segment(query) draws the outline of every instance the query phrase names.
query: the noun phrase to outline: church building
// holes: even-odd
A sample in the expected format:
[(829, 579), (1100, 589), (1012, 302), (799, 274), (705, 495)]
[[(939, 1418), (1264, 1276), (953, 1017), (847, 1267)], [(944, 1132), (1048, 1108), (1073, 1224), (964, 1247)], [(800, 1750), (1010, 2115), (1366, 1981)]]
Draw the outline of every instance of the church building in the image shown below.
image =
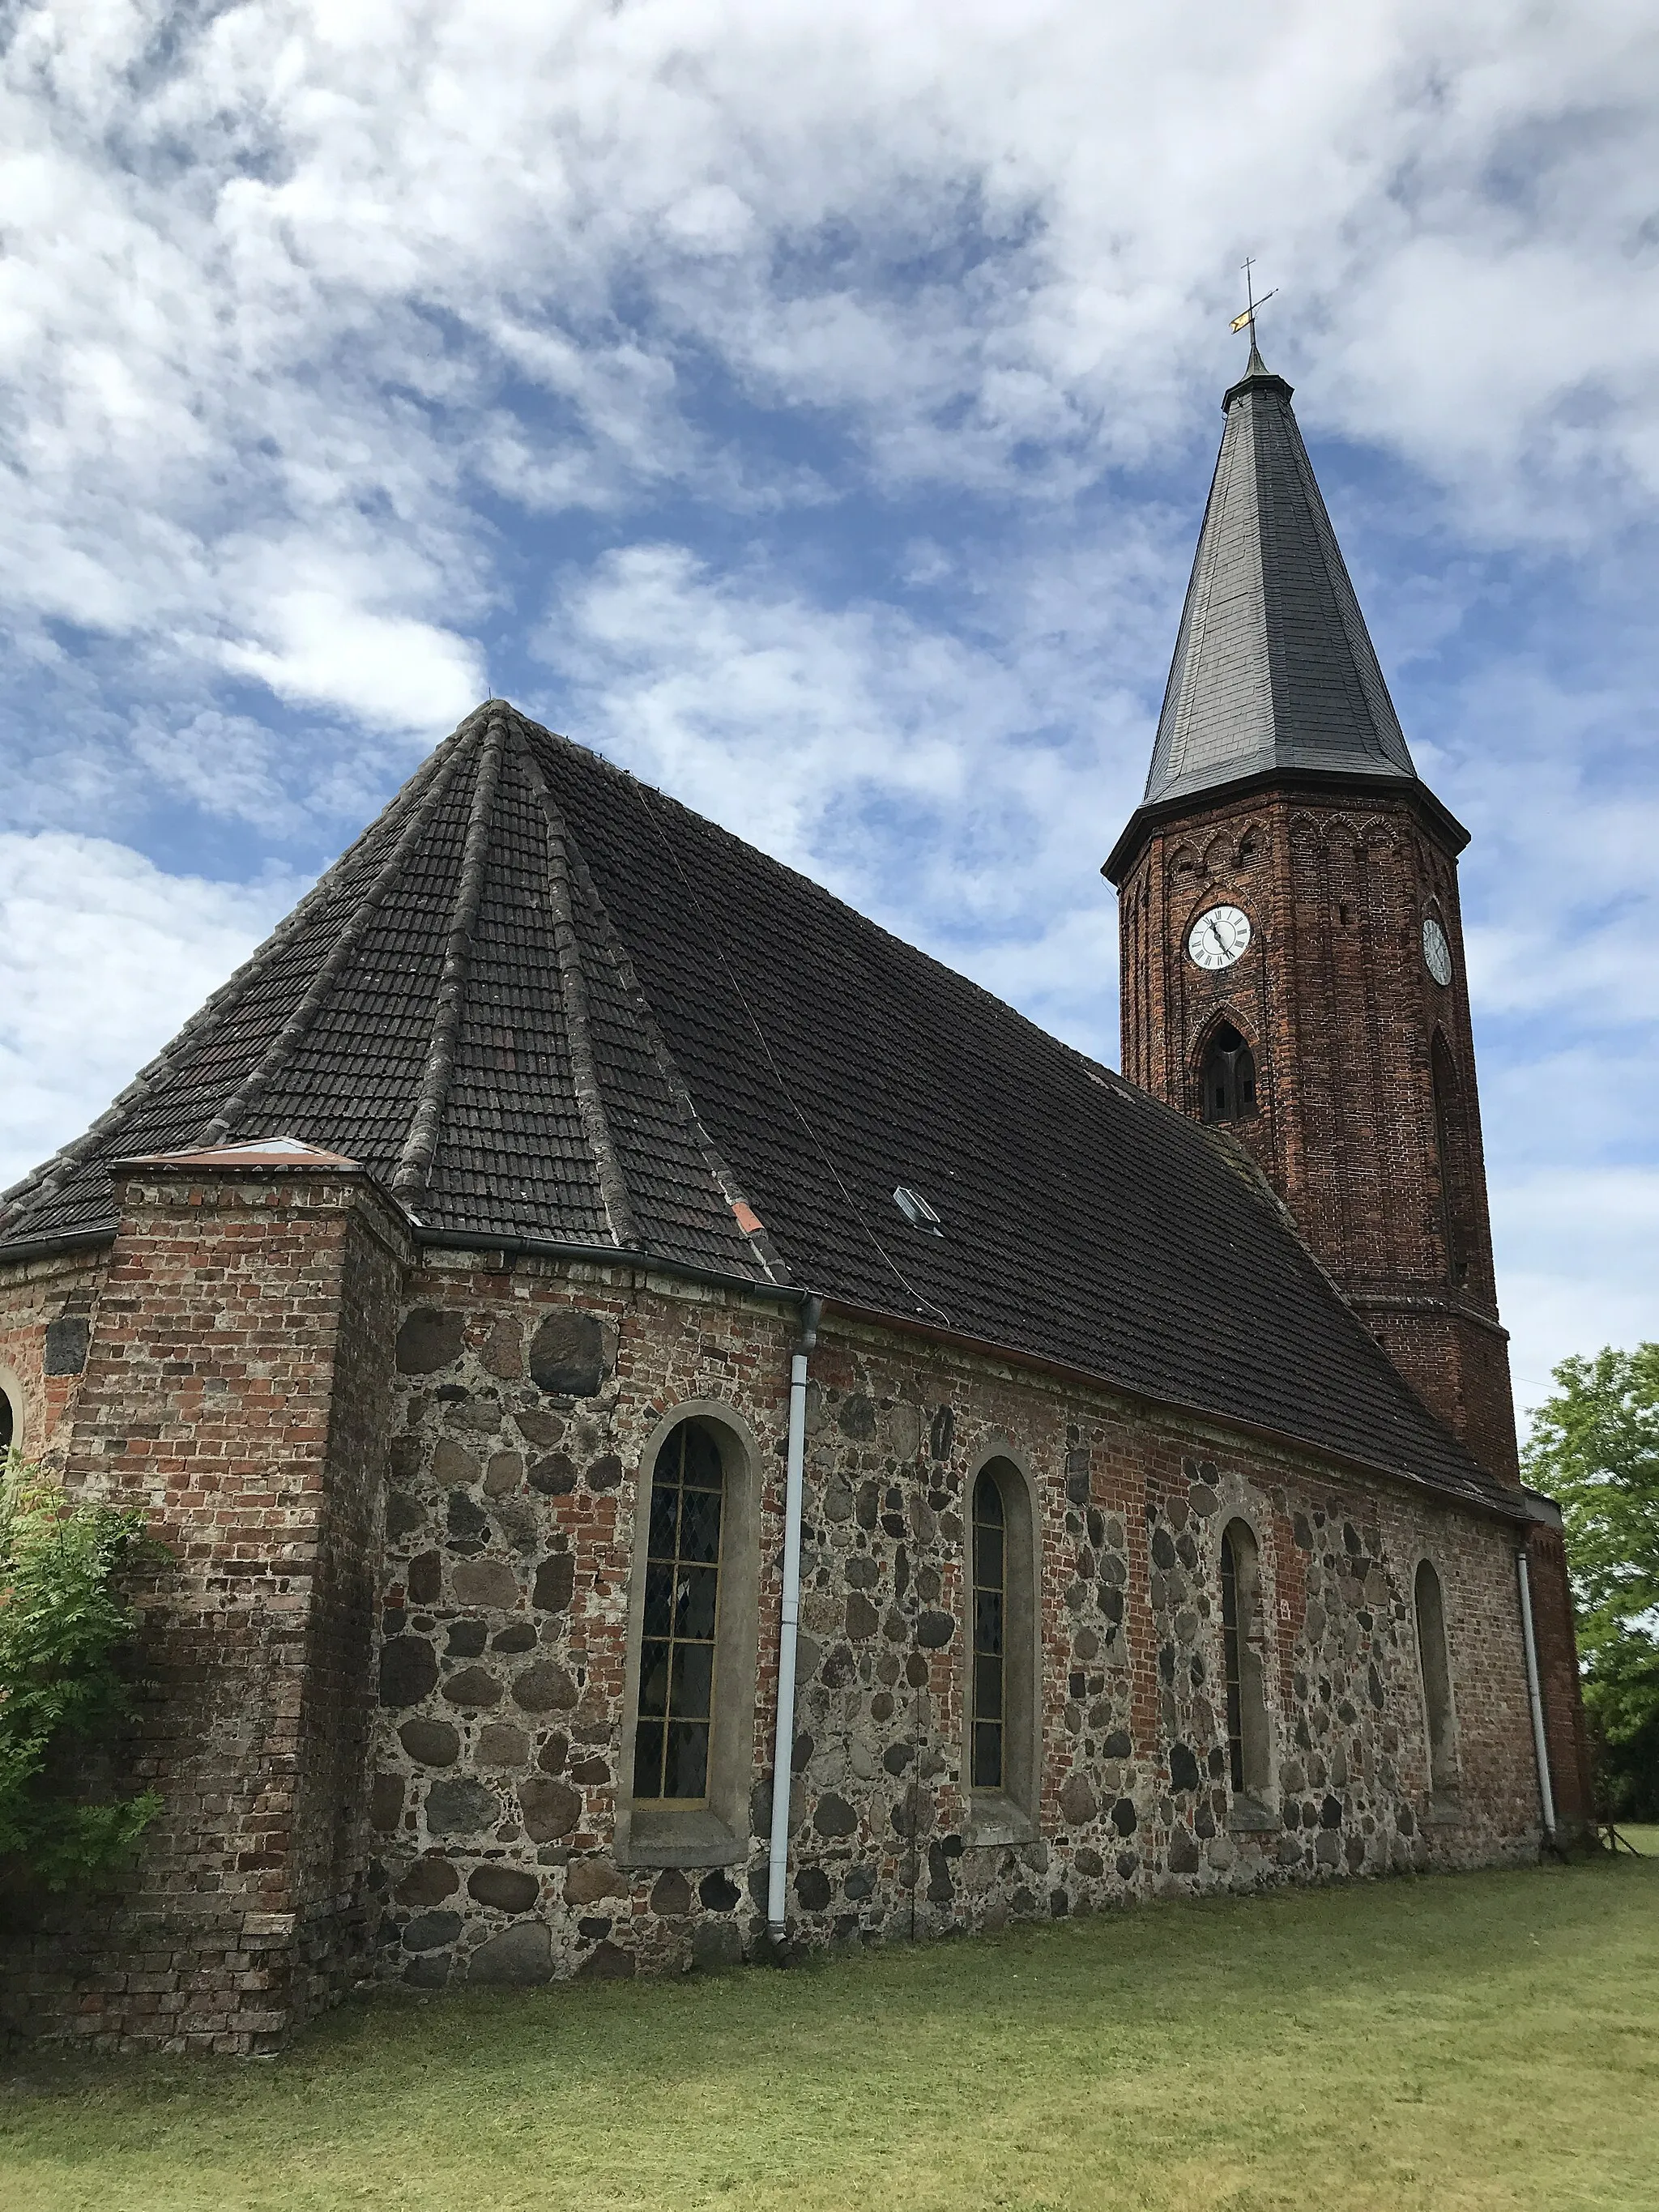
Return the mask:
[(90, 1894), (27, 1899), (0, 1936), (7, 2025), (123, 2048), (269, 2051), (345, 1989), (371, 1978), (422, 1989), (641, 1975), (1098, 1911), (1136, 1899), (1521, 1861), (1583, 1828), (1590, 1810), (1559, 1515), (1521, 1485), (1487, 1209), (1455, 864), (1468, 834), (1415, 772), (1290, 405), (1256, 351), (1232, 390), (1143, 800), (1105, 862), (1120, 896), (1123, 1073), (1097, 1064), (760, 852), (497, 699), (470, 715), (258, 951), (84, 1134), (0, 1199), (0, 1430), (76, 1496), (137, 1504), (173, 1556), (143, 1583), (134, 1721), (102, 1786), (158, 1789), (163, 1806), (129, 1875)]

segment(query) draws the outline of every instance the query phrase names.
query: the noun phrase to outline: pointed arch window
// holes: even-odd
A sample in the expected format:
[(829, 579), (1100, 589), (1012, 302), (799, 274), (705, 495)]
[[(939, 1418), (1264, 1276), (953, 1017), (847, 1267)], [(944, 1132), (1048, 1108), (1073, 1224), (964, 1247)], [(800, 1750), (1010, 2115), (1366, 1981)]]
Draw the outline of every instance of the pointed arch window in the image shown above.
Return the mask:
[(1437, 1796), (1454, 1792), (1457, 1783), (1449, 1656), (1443, 1590), (1437, 1571), (1425, 1559), (1418, 1566), (1414, 1584), (1414, 1605), (1420, 1670), (1427, 1726), (1431, 1789)]
[(1207, 1122), (1231, 1122), (1252, 1117), (1257, 1113), (1256, 1073), (1254, 1054), (1249, 1042), (1233, 1024), (1224, 1021), (1213, 1031), (1206, 1048), (1201, 1069), (1202, 1117)]
[(16, 1438), (17, 1426), (15, 1413), (9, 1396), (3, 1388), (0, 1388), (0, 1454), (6, 1452), (13, 1444)]

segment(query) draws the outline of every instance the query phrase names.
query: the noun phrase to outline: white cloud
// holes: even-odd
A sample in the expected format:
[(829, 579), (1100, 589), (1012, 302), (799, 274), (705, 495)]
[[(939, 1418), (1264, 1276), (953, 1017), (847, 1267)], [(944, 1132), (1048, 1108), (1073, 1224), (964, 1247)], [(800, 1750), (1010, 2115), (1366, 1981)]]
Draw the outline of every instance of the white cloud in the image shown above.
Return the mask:
[(0, 1189), (86, 1127), (250, 951), (302, 888), (291, 879), (274, 876), (255, 885), (233, 885), (166, 873), (135, 851), (104, 840), (57, 833), (27, 836), (0, 832)]

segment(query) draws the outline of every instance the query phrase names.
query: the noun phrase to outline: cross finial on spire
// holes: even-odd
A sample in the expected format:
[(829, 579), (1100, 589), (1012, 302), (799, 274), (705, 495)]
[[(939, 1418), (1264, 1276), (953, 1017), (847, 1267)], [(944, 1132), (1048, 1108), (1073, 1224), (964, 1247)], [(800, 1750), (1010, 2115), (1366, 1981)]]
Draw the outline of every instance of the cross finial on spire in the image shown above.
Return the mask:
[(1268, 373), (1259, 352), (1256, 337), (1255, 318), (1259, 307), (1277, 294), (1275, 288), (1258, 301), (1254, 297), (1252, 273), (1255, 258), (1247, 256), (1242, 268), (1246, 278), (1247, 295), (1247, 309), (1231, 321), (1230, 331), (1235, 335), (1248, 326), (1250, 335), (1250, 349), (1246, 371), (1247, 375)]

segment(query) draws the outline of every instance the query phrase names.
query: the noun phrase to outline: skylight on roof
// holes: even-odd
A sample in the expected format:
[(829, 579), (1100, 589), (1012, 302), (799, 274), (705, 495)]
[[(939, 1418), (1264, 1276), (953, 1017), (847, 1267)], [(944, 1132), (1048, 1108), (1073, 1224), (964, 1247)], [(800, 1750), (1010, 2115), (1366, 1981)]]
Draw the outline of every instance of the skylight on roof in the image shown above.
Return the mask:
[(909, 1224), (935, 1236), (943, 1236), (940, 1218), (927, 1201), (911, 1188), (900, 1184), (893, 1192), (894, 1202)]

